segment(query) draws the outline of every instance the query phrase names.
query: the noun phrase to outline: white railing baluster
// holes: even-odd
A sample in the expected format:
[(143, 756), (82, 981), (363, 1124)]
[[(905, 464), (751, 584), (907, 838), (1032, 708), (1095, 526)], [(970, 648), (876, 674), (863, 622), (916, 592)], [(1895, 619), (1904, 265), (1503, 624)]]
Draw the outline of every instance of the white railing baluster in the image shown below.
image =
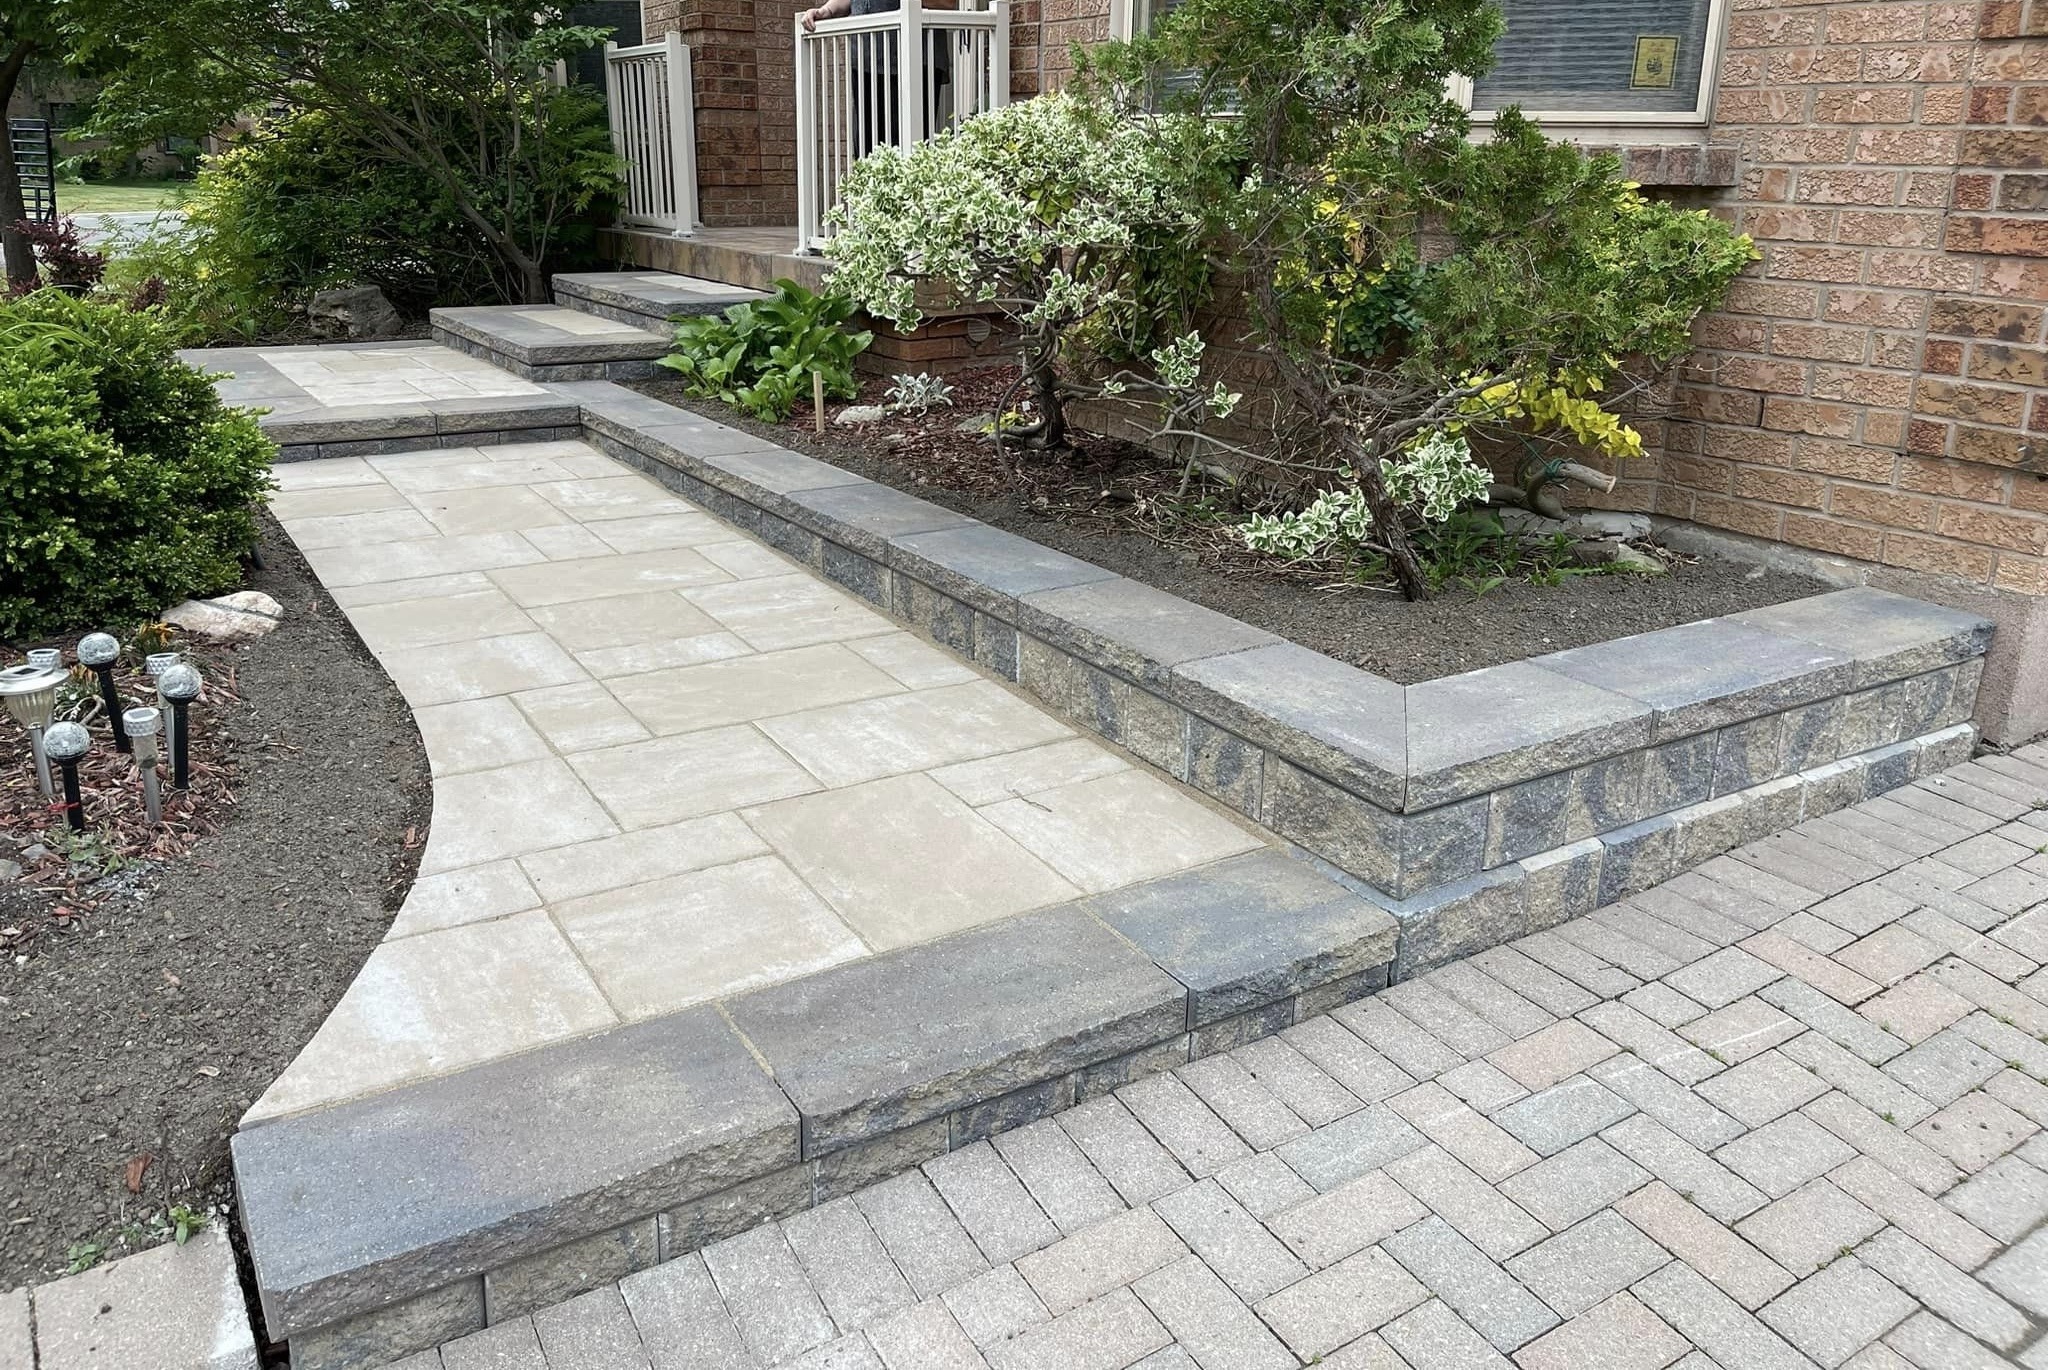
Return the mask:
[[(824, 246), (847, 173), (860, 158), (880, 146), (906, 147), (1008, 102), (1009, 72), (1008, 0), (991, 0), (984, 9), (926, 10), (919, 0), (904, 0), (899, 10), (822, 21), (806, 32), (799, 17), (794, 26), (797, 123), (798, 251), (816, 251)], [(930, 78), (941, 55), (950, 59), (949, 84), (942, 88)]]
[(620, 222), (629, 226), (659, 228), (681, 237), (694, 231), (699, 219), (691, 56), (676, 32), (657, 42), (626, 48), (606, 43), (606, 86), (609, 120), (614, 149), (626, 164)]

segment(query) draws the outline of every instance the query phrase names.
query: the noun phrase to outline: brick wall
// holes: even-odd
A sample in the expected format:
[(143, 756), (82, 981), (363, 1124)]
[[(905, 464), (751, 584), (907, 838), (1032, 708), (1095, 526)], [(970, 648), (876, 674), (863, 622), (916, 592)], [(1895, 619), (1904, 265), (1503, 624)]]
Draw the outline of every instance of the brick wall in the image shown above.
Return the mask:
[(649, 41), (670, 31), (680, 32), (691, 49), (701, 212), (708, 225), (782, 224), (795, 222), (794, 101), (791, 19), (801, 5), (764, 0), (643, 0), (643, 29)]
[(1754, 237), (1765, 259), (1736, 285), (1725, 310), (1703, 322), (1656, 475), (1652, 506), (1666, 515), (1867, 562), (2033, 594), (2048, 593), (2048, 445), (2028, 434), (2048, 434), (2042, 301), (2048, 300), (2048, 146), (2048, 0), (2019, 3), (1788, 3), (1735, 0), (1711, 138), (1740, 150), (1741, 185), (1713, 201)]

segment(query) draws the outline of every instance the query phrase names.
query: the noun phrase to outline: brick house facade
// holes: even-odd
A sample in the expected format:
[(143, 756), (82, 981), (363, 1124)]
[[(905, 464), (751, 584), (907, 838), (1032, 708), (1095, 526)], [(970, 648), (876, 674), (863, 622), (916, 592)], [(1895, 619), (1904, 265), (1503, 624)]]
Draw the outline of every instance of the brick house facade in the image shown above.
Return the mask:
[[(1679, 377), (1668, 417), (1645, 425), (1652, 454), (1631, 466), (1607, 504), (1662, 516), (1703, 544), (1748, 539), (1737, 553), (1797, 559), (1838, 580), (1862, 580), (1986, 613), (2001, 623), (1978, 715), (1988, 737), (2013, 743), (2048, 729), (2048, 121), (2048, 0), (1723, 0), (1712, 8), (1719, 41), (1705, 74), (1704, 122), (1577, 129), (1550, 124), (1553, 133), (1620, 150), (1630, 174), (1651, 191), (1712, 209), (1751, 234), (1763, 256), (1697, 331), (1700, 346)], [(791, 0), (644, 0), (649, 35), (680, 27), (696, 57), (700, 172), (707, 223), (789, 223), (794, 204)], [(1058, 87), (1071, 67), (1070, 46), (1109, 35), (1113, 0), (1012, 0), (1011, 87), (1019, 97)]]

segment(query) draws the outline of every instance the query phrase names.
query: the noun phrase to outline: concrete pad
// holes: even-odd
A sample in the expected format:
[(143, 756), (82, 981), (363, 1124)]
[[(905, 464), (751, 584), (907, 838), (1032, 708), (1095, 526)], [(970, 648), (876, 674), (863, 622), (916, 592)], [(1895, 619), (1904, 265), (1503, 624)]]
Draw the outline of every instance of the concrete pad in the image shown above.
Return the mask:
[(493, 576), (493, 580), (516, 602), (528, 608), (664, 589), (698, 586), (726, 580), (725, 573), (691, 549), (677, 548), (629, 555), (610, 555), (536, 565), (513, 566)]
[(618, 1021), (591, 976), (545, 913), (537, 910), (385, 942), (377, 947), (314, 1037), (244, 1117), (242, 1125), (317, 1108), (612, 1025)]
[[(411, 507), (371, 509), (366, 511), (296, 518), (290, 528), (292, 539), (301, 550), (330, 548), (439, 537), (445, 530), (437, 527)], [(368, 491), (376, 487), (360, 487)]]
[(632, 474), (619, 474), (606, 477), (570, 479), (534, 485), (534, 492), (580, 522), (594, 522), (679, 514), (692, 511), (695, 507), (645, 477)]
[(556, 751), (563, 754), (604, 748), (645, 739), (651, 735), (604, 686), (592, 680), (531, 691), (518, 692), (510, 696)]
[(563, 759), (549, 758), (438, 778), (435, 787), (433, 824), (420, 870), (426, 875), (617, 833), (618, 829)]
[(581, 523), (568, 522), (560, 524), (523, 529), (520, 534), (550, 561), (580, 560), (607, 555), (615, 549)]
[(720, 625), (673, 591), (656, 590), (561, 605), (536, 606), (527, 612), (534, 623), (572, 653), (720, 633)]
[(542, 561), (541, 553), (514, 531), (453, 537), (431, 537), (402, 542), (361, 545), (355, 544), (321, 547), (300, 547), (309, 565), (326, 586), (348, 586), (516, 566)]
[(518, 486), (573, 479), (573, 474), (553, 459), (534, 457), (514, 459), (479, 459), (441, 463), (424, 463), (408, 458), (372, 458), (390, 484), (409, 495), (495, 486)]
[[(301, 489), (280, 489), (270, 495), (267, 506), (279, 520), (297, 520), (387, 510), (407, 509), (411, 507), (402, 494), (378, 478), (373, 482)], [(316, 465), (320, 463), (301, 463), (297, 465)], [(288, 464), (277, 469), (290, 469)]]
[(495, 696), (417, 709), (413, 714), (426, 748), (432, 773), (436, 777), (499, 767), (512, 763), (544, 759), (552, 754), (546, 741), (533, 729), (517, 706), (507, 697)]
[[(21, 1359), (20, 1367), (39, 1364), (42, 1370), (107, 1370), (116, 1366), (155, 1370), (255, 1370), (259, 1362), (229, 1240), (223, 1232), (206, 1229), (181, 1245), (167, 1244), (40, 1287), (32, 1291), (40, 1360)], [(0, 1334), (0, 1353), (8, 1349)]]
[(938, 768), (930, 776), (969, 804), (977, 807), (1127, 770), (1130, 764), (1108, 749), (1088, 739), (1074, 738), (1044, 746)]
[(539, 907), (542, 899), (531, 882), (515, 862), (507, 860), (463, 868), (416, 879), (386, 937), (391, 939), (471, 922), (477, 922)]
[(629, 517), (589, 522), (590, 531), (617, 552), (627, 553), (665, 549), (672, 547), (693, 547), (707, 543), (729, 541), (732, 531), (730, 525), (705, 512), (684, 512)]
[(543, 898), (555, 902), (648, 882), (769, 853), (770, 848), (732, 813), (721, 813), (662, 827), (650, 828), (532, 854), (519, 859), (519, 865)]
[(583, 668), (544, 633), (529, 632), (386, 651), (379, 656), (390, 676), (415, 708), (574, 682), (588, 678)]
[(272, 473), (280, 491), (293, 492), (357, 485), (374, 485), (384, 483), (381, 475), (359, 457), (344, 457), (328, 459), (281, 463), (275, 466)]
[(838, 705), (767, 719), (761, 730), (828, 786), (834, 787), (1030, 747), (1071, 736), (1071, 731), (1041, 710), (988, 680)]
[(645, 828), (817, 790), (818, 782), (752, 727), (736, 726), (677, 735), (576, 755), (568, 763), (625, 829)]
[(858, 655), (887, 672), (908, 688), (920, 690), (983, 679), (978, 671), (950, 654), (907, 632), (902, 632), (880, 637), (859, 639), (846, 644)]
[(905, 775), (743, 810), (740, 815), (876, 949), (910, 945), (1016, 913), (1075, 897), (1075, 887), (926, 776)]
[(672, 733), (794, 713), (810, 708), (897, 693), (903, 689), (896, 679), (871, 665), (844, 646), (831, 643), (701, 665), (650, 672), (609, 681), (611, 692), (638, 720), (655, 733)]
[(414, 494), (410, 502), (442, 533), (456, 535), (509, 530), (519, 530), (572, 523), (571, 517), (530, 489), (517, 485), (454, 489)]
[(615, 1008), (629, 1020), (670, 1012), (688, 1005), (803, 976), (868, 954), (860, 939), (778, 859), (765, 856), (564, 902), (555, 907), (556, 920)]
[(742, 581), (689, 592), (686, 597), (758, 650), (765, 651), (866, 637), (899, 631), (897, 624), (807, 574)]
[[(474, 582), (479, 588), (469, 593), (397, 599), (384, 603), (347, 606), (350, 621), (369, 648), (381, 657), (396, 650), (531, 632), (535, 626), (533, 619), (479, 575)], [(389, 583), (395, 587), (424, 584), (414, 581)]]
[(988, 805), (979, 812), (1079, 888), (1092, 894), (1263, 847), (1264, 840), (1153, 775), (1133, 769)]

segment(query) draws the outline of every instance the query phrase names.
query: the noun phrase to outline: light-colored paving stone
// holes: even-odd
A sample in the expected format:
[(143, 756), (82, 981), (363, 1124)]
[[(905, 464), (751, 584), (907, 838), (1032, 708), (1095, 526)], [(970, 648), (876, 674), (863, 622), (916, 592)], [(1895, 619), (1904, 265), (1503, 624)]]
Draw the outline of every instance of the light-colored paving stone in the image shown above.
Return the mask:
[[(1342, 1370), (1837, 1370), (2048, 1367), (2048, 1092), (2031, 1051), (2048, 1027), (2048, 971), (1981, 953), (2018, 915), (1922, 940), (1939, 958), (1888, 932), (1928, 910), (1890, 885), (1843, 883), (1842, 856), (1808, 888), (1793, 880), (1795, 846), (1778, 843), (1765, 864), (1712, 863), (1655, 892), (1567, 937), (1538, 934), (1225, 1053), (1181, 1065), (729, 1243), (787, 1252), (809, 1287), (707, 1302), (721, 1288), (691, 1256), (622, 1282), (638, 1335), (654, 1366), (717, 1364), (750, 1346), (762, 1366), (966, 1370), (1285, 1370), (1312, 1364)], [(1043, 744), (1008, 776), (979, 761), (847, 787), (922, 782), (969, 814), (1005, 802), (1000, 784), (1058, 789), (1068, 768), (1095, 765), (1074, 741)], [(595, 867), (564, 853), (617, 851), (640, 883), (678, 880), (610, 837), (479, 867), (478, 897), (517, 906)], [(748, 1324), (780, 1301), (801, 1351), (774, 1358)], [(1963, 860), (2007, 855), (1979, 839)], [(551, 1313), (533, 1323), (546, 1348)]]
[[(154, 1367), (160, 1370), (256, 1370), (259, 1361), (229, 1239), (219, 1230), (206, 1230), (182, 1245), (168, 1244), (0, 1300), (0, 1364), (54, 1370), (107, 1370), (111, 1367)], [(27, 1314), (32, 1306), (35, 1350), (29, 1355)]]
[[(308, 1108), (631, 1020), (813, 973), (834, 965), (1259, 848), (1271, 838), (1061, 722), (1010, 686), (910, 633), (850, 594), (583, 443), (553, 441), (283, 463), (276, 512), (415, 709), (435, 776), (433, 820), (414, 897), (319, 1035), (258, 1106), (258, 1117)], [(389, 404), (417, 403), (417, 385), (442, 375), (452, 396), (499, 373), (443, 348), (297, 352), (301, 387), (375, 386)], [(1067, 1223), (1098, 1216), (1106, 1186), (1064, 1212)], [(520, 381), (481, 395), (546, 394)]]

